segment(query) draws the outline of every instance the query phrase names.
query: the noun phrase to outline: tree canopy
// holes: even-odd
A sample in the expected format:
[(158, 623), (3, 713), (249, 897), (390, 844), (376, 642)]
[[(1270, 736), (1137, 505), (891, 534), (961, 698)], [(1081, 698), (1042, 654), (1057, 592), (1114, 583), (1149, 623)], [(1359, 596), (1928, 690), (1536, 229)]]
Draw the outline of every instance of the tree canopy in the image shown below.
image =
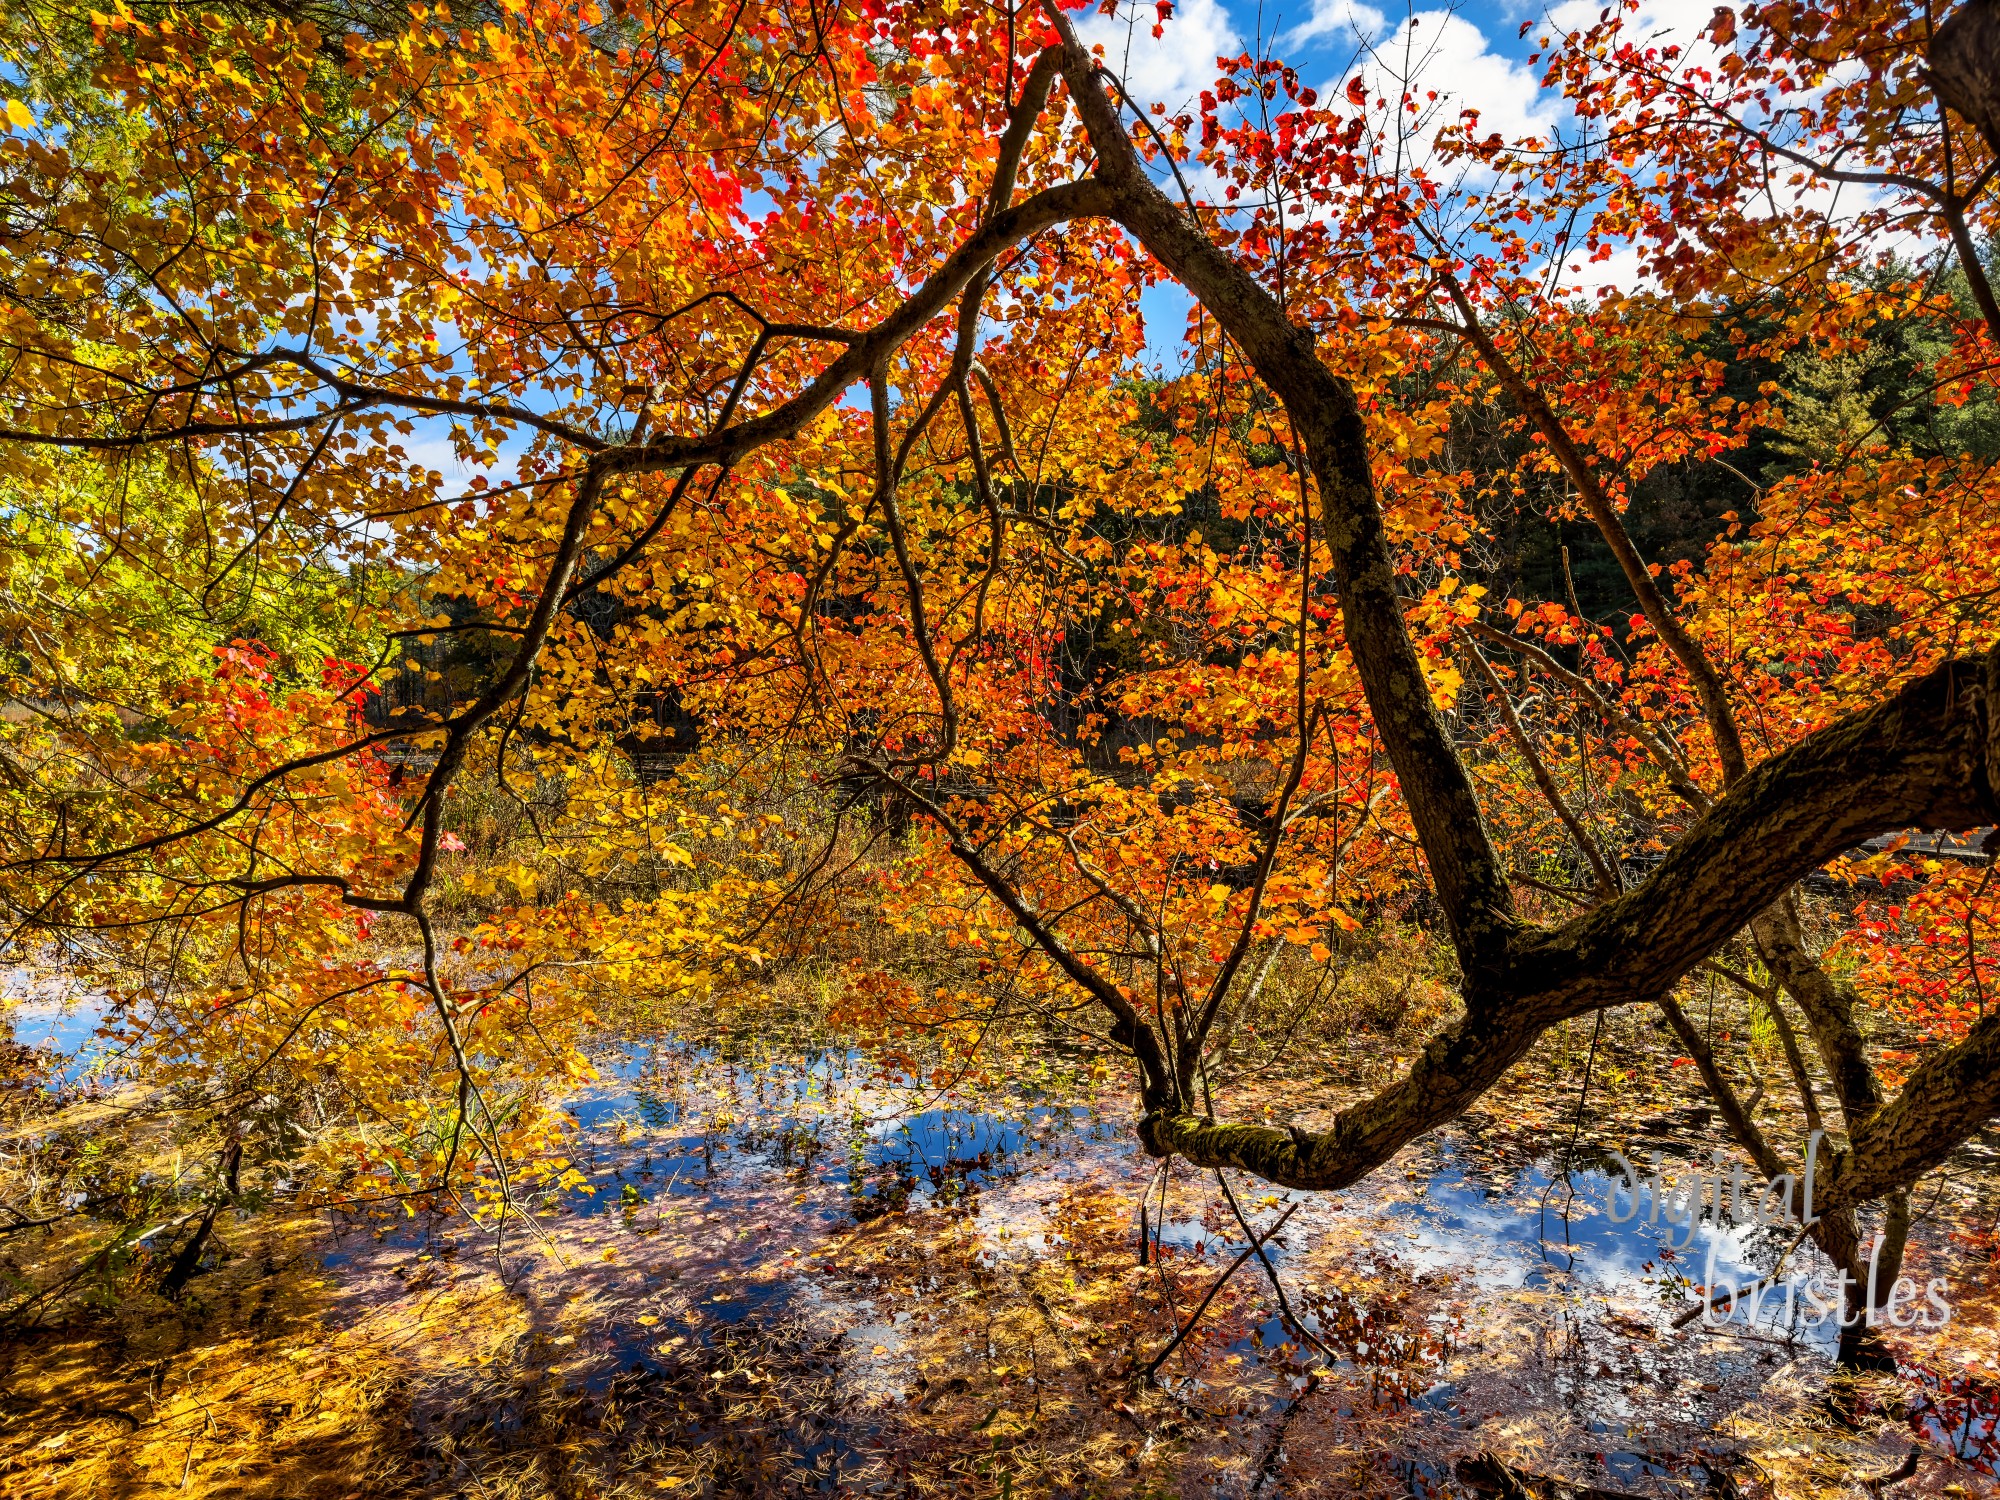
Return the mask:
[[(1192, 112), (1134, 96), (1058, 5), (504, 0), (493, 10), (147, 6), (80, 15), (46, 3), (7, 23), (21, 87), (0, 152), (0, 483), (7, 500), (1, 894), (16, 943), (49, 945), (108, 988), (123, 1043), (224, 1118), (281, 1077), (339, 1076), (360, 1121), (328, 1183), (452, 1195), (499, 1215), (547, 1152), (594, 1008), (634, 992), (754, 1007), (759, 977), (834, 923), (925, 929), (977, 966), (958, 990), (857, 979), (852, 1010), (872, 1024), (968, 1035), (1003, 990), (1128, 1052), (1146, 1148), (1308, 1189), (1347, 1185), (1476, 1101), (1553, 1026), (1622, 1006), (1658, 1007), (1763, 1172), (1794, 1170), (1675, 993), (1702, 966), (1745, 983), (1782, 1026), (1813, 1119), (1809, 1047), (1832, 1082), (1815, 1233), (1837, 1263), (1855, 1263), (1854, 1206), (1890, 1202), (2000, 1110), (2000, 1015), (1987, 1007), (1994, 896), (1975, 841), (2000, 818), (2000, 481), (1995, 475), (1996, 8), (1873, 3), (1723, 7), (1697, 40), (1657, 41), (1625, 6), (1538, 44), (1560, 126), (1507, 140), (1374, 58), (1328, 98), (1273, 55), (1226, 57)], [(1393, 910), (1441, 934), (1462, 1004), (1392, 1082), (1317, 1129), (1230, 1119), (1240, 1014), (1277, 966), (1324, 970), (1365, 923)], [(1832, 938), (1802, 917), (1796, 887), (1830, 865), (1839, 881), (1907, 886)], [(1144, 314), (1169, 284), (1189, 298), (1184, 328)]]

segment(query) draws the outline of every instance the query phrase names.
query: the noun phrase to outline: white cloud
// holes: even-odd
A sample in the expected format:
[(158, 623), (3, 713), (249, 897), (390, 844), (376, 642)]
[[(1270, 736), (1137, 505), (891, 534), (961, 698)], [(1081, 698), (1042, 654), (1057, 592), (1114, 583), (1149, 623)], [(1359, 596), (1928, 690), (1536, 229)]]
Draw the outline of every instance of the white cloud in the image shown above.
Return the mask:
[(1077, 19), (1077, 28), (1085, 45), (1102, 44), (1105, 64), (1121, 77), (1133, 102), (1144, 110), (1154, 103), (1166, 104), (1169, 114), (1193, 108), (1200, 92), (1209, 87), (1217, 76), (1216, 58), (1240, 54), (1244, 45), (1224, 7), (1215, 0), (1179, 0), (1157, 39), (1151, 34), (1157, 18), (1153, 4), (1127, 0), (1116, 17), (1093, 13)]
[[(1509, 139), (1546, 134), (1564, 115), (1558, 99), (1542, 88), (1537, 70), (1494, 51), (1485, 34), (1462, 14), (1445, 11), (1423, 11), (1408, 16), (1394, 31), (1377, 42), (1362, 72), (1372, 95), (1396, 99), (1407, 89), (1439, 124), (1451, 122), (1463, 108), (1477, 109), (1481, 134), (1497, 132)], [(1432, 90), (1440, 96), (1435, 106), (1424, 97)]]
[[(1724, 51), (1702, 35), (1716, 13), (1716, 0), (1648, 0), (1622, 21), (1625, 37), (1651, 48), (1679, 48), (1677, 67), (1712, 67)], [(1837, 226), (1848, 224), (1888, 203), (1892, 195), (1878, 188), (1816, 180), (1792, 181), (1793, 172), (1781, 162), (1775, 175), (1761, 187), (1760, 195), (1769, 209), (1783, 215), (1802, 209), (1822, 215)], [(1606, 284), (1629, 290), (1644, 285), (1637, 252), (1625, 247), (1601, 267), (1584, 266), (1568, 278), (1568, 284), (1589, 291)], [(1546, 22), (1531, 32), (1537, 38), (1584, 30), (1598, 23), (1603, 0), (1561, 0), (1548, 11)], [(1912, 234), (1906, 225), (1870, 233), (1853, 243), (1866, 254), (1894, 253), (1914, 259), (1939, 247)], [(1777, 108), (1790, 111), (1812, 102), (1822, 89), (1855, 77), (1862, 65), (1851, 59), (1816, 89), (1777, 95)], [(1746, 109), (1738, 112), (1747, 123), (1763, 129), (1771, 120)], [(1850, 165), (1867, 166), (1866, 161), (1854, 160)]]
[(1356, 0), (1313, 0), (1309, 17), (1282, 35), (1281, 46), (1287, 50), (1308, 47), (1335, 49), (1366, 46), (1382, 36), (1388, 29), (1387, 18), (1379, 9)]
[[(1514, 140), (1574, 130), (1576, 123), (1561, 95), (1541, 86), (1541, 69), (1525, 61), (1537, 38), (1589, 27), (1598, 21), (1604, 0), (1560, 0), (1535, 18), (1527, 42), (1517, 47), (1513, 32), (1529, 8), (1506, 0), (1466, 7), (1389, 13), (1368, 0), (1297, 0), (1310, 6), (1305, 18), (1288, 26), (1275, 0), (1262, 10), (1279, 56), (1323, 77), (1322, 97), (1334, 102), (1349, 79), (1359, 72), (1373, 100), (1413, 95), (1421, 113), (1400, 117), (1408, 131), (1404, 166), (1441, 168), (1429, 144), (1439, 126), (1456, 123), (1463, 109), (1477, 110), (1479, 132)], [(1180, 0), (1158, 39), (1151, 35), (1156, 16), (1151, 0), (1124, 0), (1116, 17), (1092, 13), (1077, 19), (1085, 43), (1102, 45), (1105, 63), (1125, 81), (1133, 102), (1143, 109), (1158, 102), (1174, 113), (1189, 108), (1216, 77), (1216, 59), (1252, 48), (1220, 0)], [(1685, 60), (1712, 56), (1715, 49), (1699, 36), (1714, 14), (1715, 0), (1649, 0), (1625, 22), (1626, 34), (1654, 45), (1678, 44)], [(1551, 287), (1560, 294), (1590, 295), (1607, 286), (1631, 291), (1645, 284), (1638, 248), (1620, 244), (1605, 261), (1590, 263), (1580, 253), (1567, 256)], [(1832, 196), (1824, 186), (1776, 187), (1780, 202), (1829, 208)], [(1444, 170), (1445, 180), (1469, 190), (1489, 175), (1462, 161)], [(1207, 172), (1190, 165), (1183, 172), (1199, 197), (1217, 198), (1217, 188)], [(1848, 188), (1840, 197), (1840, 211), (1849, 214), (1875, 196)], [(1151, 329), (1155, 345), (1169, 329)], [(1474, 16), (1494, 27), (1490, 37)]]
[[(1659, 44), (1677, 44), (1685, 48), (1694, 44), (1699, 31), (1709, 23), (1717, 7), (1714, 0), (1649, 0), (1635, 13), (1628, 14), (1623, 21), (1625, 35)], [(1556, 35), (1589, 28), (1597, 23), (1603, 8), (1602, 0), (1561, 0), (1547, 11), (1547, 24), (1531, 28), (1531, 36)]]
[(411, 435), (393, 439), (404, 449), (407, 462), (440, 474), (446, 493), (457, 494), (476, 476), (484, 476), (490, 483), (503, 483), (514, 477), (519, 459), (528, 449), (533, 434), (519, 428), (501, 444), (491, 463), (467, 462), (458, 457), (456, 445), (451, 435), (452, 420), (442, 417), (416, 417), (411, 420), (415, 430)]

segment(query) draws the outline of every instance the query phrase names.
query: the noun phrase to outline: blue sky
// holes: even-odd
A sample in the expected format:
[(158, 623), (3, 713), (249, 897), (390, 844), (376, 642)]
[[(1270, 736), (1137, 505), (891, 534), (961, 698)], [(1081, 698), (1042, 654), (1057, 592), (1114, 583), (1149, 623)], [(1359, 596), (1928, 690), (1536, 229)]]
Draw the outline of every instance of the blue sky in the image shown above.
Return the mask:
[[(1123, 0), (1115, 17), (1087, 11), (1078, 21), (1086, 40), (1102, 45), (1108, 66), (1122, 75), (1136, 101), (1166, 104), (1169, 114), (1194, 109), (1198, 96), (1216, 77), (1216, 58), (1251, 52), (1281, 59), (1295, 68), (1304, 82), (1330, 98), (1358, 73), (1374, 97), (1398, 95), (1406, 77), (1417, 90), (1439, 94), (1433, 120), (1454, 120), (1462, 108), (1479, 110), (1481, 130), (1513, 138), (1546, 134), (1566, 123), (1563, 102), (1539, 84), (1541, 69), (1528, 63), (1541, 38), (1596, 23), (1606, 0), (1472, 0), (1456, 5), (1414, 0), (1175, 0), (1175, 13), (1153, 38), (1154, 8), (1150, 0)], [(1714, 0), (1645, 0), (1627, 26), (1639, 35), (1689, 44), (1714, 13)], [(1155, 287), (1143, 297), (1153, 359), (1169, 359), (1184, 322), (1188, 299), (1172, 287)], [(1637, 267), (1629, 252), (1567, 279), (1577, 291), (1626, 280)]]
[[(1150, 34), (1155, 11), (1150, 3), (1121, 5), (1117, 18), (1091, 14), (1080, 21), (1086, 39), (1104, 45), (1109, 65), (1125, 74), (1133, 95), (1177, 109), (1190, 103), (1213, 76), (1215, 56), (1261, 51), (1289, 62), (1315, 87), (1338, 86), (1357, 71), (1357, 58), (1366, 48), (1399, 64), (1407, 57), (1426, 86), (1481, 111), (1484, 126), (1512, 135), (1547, 126), (1555, 117), (1526, 61), (1539, 27), (1524, 41), (1518, 36), (1522, 21), (1547, 19), (1572, 26), (1594, 20), (1603, 0), (1566, 0), (1553, 6), (1474, 2), (1458, 6), (1371, 4), (1364, 0), (1176, 0), (1175, 12), (1156, 41)], [(1377, 65), (1362, 59), (1358, 70), (1373, 74)]]
[[(1103, 46), (1107, 64), (1122, 75), (1135, 101), (1166, 104), (1169, 114), (1194, 110), (1198, 96), (1216, 77), (1216, 58), (1250, 52), (1281, 58), (1330, 101), (1358, 73), (1376, 94), (1384, 91), (1383, 71), (1412, 72), (1424, 86), (1481, 111), (1483, 124), (1509, 135), (1530, 134), (1555, 122), (1554, 106), (1544, 96), (1526, 59), (1545, 26), (1520, 37), (1524, 19), (1588, 20), (1596, 15), (1572, 17), (1505, 3), (1475, 3), (1449, 7), (1367, 3), (1363, 0), (1178, 0), (1158, 39), (1151, 35), (1156, 13), (1150, 0), (1125, 0), (1115, 17), (1088, 12), (1077, 19), (1086, 41)], [(1142, 296), (1151, 362), (1172, 366), (1190, 302), (1177, 286), (1151, 288)]]

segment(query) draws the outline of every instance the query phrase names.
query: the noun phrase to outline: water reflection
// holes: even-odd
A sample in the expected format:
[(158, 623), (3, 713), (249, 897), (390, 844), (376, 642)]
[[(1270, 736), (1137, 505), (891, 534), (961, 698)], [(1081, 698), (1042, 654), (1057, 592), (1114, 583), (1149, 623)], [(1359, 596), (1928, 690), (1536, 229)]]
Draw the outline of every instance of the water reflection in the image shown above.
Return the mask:
[[(1471, 1277), (1485, 1290), (1607, 1292), (1652, 1287), (1661, 1306), (1682, 1310), (1713, 1273), (1716, 1285), (1748, 1285), (1771, 1271), (1792, 1241), (1784, 1230), (1705, 1222), (1686, 1249), (1673, 1249), (1674, 1228), (1641, 1215), (1619, 1224), (1607, 1212), (1619, 1179), (1590, 1165), (1563, 1171), (1546, 1158), (1504, 1173), (1469, 1161), (1447, 1142), (1432, 1148), (1433, 1168), (1410, 1200), (1389, 1207), (1403, 1240), (1391, 1247), (1404, 1264)], [(1838, 1342), (1831, 1319), (1821, 1327), (1806, 1323), (1804, 1299), (1794, 1298), (1789, 1322), (1782, 1297), (1763, 1302), (1755, 1326), (1830, 1349)], [(1803, 1246), (1787, 1261), (1786, 1274), (1803, 1280), (1827, 1264)], [(1736, 1314), (1739, 1327), (1749, 1323), (1747, 1305)]]
[(57, 1062), (46, 1072), (64, 1088), (77, 1086), (97, 1071), (103, 1060), (95, 1033), (105, 1018), (107, 1006), (102, 996), (79, 992), (57, 976), (17, 966), (0, 970), (0, 1041), (50, 1054)]
[[(568, 1102), (578, 1181), (535, 1199), (547, 1246), (515, 1226), (500, 1246), (451, 1215), (345, 1216), (325, 1264), (378, 1298), (406, 1296), (493, 1272), (534, 1309), (538, 1341), (524, 1359), (599, 1398), (629, 1389), (674, 1387), (763, 1359), (822, 1360), (848, 1390), (899, 1392), (915, 1386), (928, 1315), (952, 1295), (980, 1306), (1011, 1273), (1068, 1254), (1077, 1244), (1058, 1204), (1083, 1186), (1131, 1203), (1151, 1170), (1132, 1133), (1128, 1099), (1087, 1102), (1022, 1085), (983, 1095), (890, 1083), (857, 1051), (837, 1047), (760, 1053), (663, 1039), (606, 1054), (598, 1083)], [(1714, 1338), (1672, 1326), (1707, 1275), (1741, 1284), (1769, 1271), (1790, 1240), (1784, 1230), (1703, 1226), (1685, 1251), (1671, 1248), (1669, 1226), (1608, 1216), (1615, 1176), (1590, 1155), (1501, 1158), (1463, 1132), (1438, 1136), (1344, 1194), (1310, 1194), (1267, 1252), (1291, 1291), (1298, 1323), (1277, 1318), (1255, 1261), (1240, 1274), (1246, 1295), (1189, 1373), (1170, 1372), (1182, 1400), (1221, 1399), (1215, 1364), (1230, 1358), (1268, 1377), (1255, 1392), (1231, 1383), (1228, 1398), (1245, 1421), (1275, 1420), (1306, 1402), (1322, 1378), (1352, 1377), (1338, 1410), (1365, 1417), (1371, 1399), (1398, 1412), (1402, 1444), (1468, 1442), (1505, 1407), (1559, 1415), (1566, 1435), (1550, 1462), (1587, 1464), (1607, 1487), (1636, 1491), (1707, 1479), (1720, 1459), (1704, 1444), (1789, 1361), (1824, 1371), (1833, 1331), (1785, 1322), (1782, 1303)], [(1194, 1294), (1243, 1248), (1243, 1233), (1206, 1178), (1182, 1167), (1157, 1240)], [(1985, 1388), (1930, 1376), (1907, 1418), (1933, 1450), (1994, 1472), (1996, 1403)], [(947, 1221), (982, 1280), (931, 1273), (918, 1252), (891, 1273), (851, 1248), (908, 1232), (912, 1246), (935, 1247)], [(847, 1418), (797, 1439), (799, 1450), (837, 1474), (876, 1429)], [(76, 1009), (28, 1014), (73, 1050), (87, 1041), (97, 1017)], [(1423, 1459), (1406, 1470), (1411, 1490), (1463, 1490), (1450, 1466)], [(1243, 1195), (1252, 1222), (1269, 1223), (1281, 1194)], [(1701, 1154), (1715, 1139), (1689, 1131), (1661, 1148)], [(588, 1317), (568, 1311), (580, 1285), (592, 1288)], [(1808, 1276), (1819, 1264), (1803, 1247), (1789, 1269)], [(987, 1371), (1013, 1363), (1011, 1352), (987, 1355)]]

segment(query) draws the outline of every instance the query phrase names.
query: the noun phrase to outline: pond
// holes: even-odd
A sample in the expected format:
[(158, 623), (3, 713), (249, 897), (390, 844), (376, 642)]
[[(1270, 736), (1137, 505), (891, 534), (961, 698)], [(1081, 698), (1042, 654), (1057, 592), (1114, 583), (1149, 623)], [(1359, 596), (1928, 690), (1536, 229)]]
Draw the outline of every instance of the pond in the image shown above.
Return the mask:
[[(1343, 1486), (1422, 1496), (1463, 1491), (1482, 1454), (1505, 1453), (1524, 1470), (1623, 1495), (1721, 1489), (1788, 1424), (1821, 1422), (1835, 1332), (1799, 1299), (1769, 1298), (1715, 1326), (1687, 1319), (1699, 1284), (1752, 1284), (1783, 1260), (1791, 1278), (1824, 1269), (1787, 1227), (1742, 1228), (1634, 1212), (1611, 1128), (1493, 1131), (1476, 1115), (1411, 1147), (1364, 1182), (1337, 1194), (1288, 1194), (1233, 1177), (1242, 1216), (1259, 1226), (1290, 1210), (1285, 1227), (1232, 1277), (1142, 1400), (1130, 1386), (1248, 1243), (1213, 1174), (1160, 1168), (1139, 1149), (1122, 1092), (1020, 1076), (975, 1088), (891, 1083), (854, 1049), (747, 1051), (665, 1037), (606, 1051), (597, 1082), (569, 1102), (578, 1185), (537, 1197), (535, 1228), (488, 1234), (459, 1214), (334, 1214), (316, 1251), (332, 1333), (374, 1337), (415, 1317), (424, 1334), (410, 1422), (437, 1484), (464, 1470), (497, 1473), (550, 1432), (549, 1402), (594, 1443), (652, 1422), (691, 1484), (721, 1492), (867, 1489), (976, 1452), (983, 1484), (1111, 1474), (1178, 1493), (1305, 1495)], [(1852, 1468), (1887, 1472), (1899, 1455), (1884, 1432), (1922, 1444), (1936, 1482), (1999, 1495), (1993, 1330), (1982, 1302), (1956, 1328), (1908, 1331), (1900, 1390), (1847, 1417)], [(1685, 1180), (1710, 1167), (1721, 1139), (1704, 1110), (1692, 1106), (1642, 1123), (1634, 1158)], [(17, 1041), (63, 1051), (80, 1077), (95, 1015), (40, 997), (8, 1017)], [(1922, 1218), (1909, 1262), (1919, 1281), (1968, 1266), (1951, 1211)], [(1967, 1180), (1992, 1181), (1992, 1142), (1976, 1142), (1959, 1167)]]
[[(1247, 1241), (1212, 1179), (1182, 1168), (1165, 1185), (1136, 1143), (1125, 1098), (1053, 1099), (1017, 1087), (1000, 1100), (884, 1085), (862, 1053), (830, 1051), (745, 1059), (665, 1040), (609, 1059), (602, 1084), (572, 1104), (586, 1185), (551, 1204), (548, 1232), (569, 1266), (517, 1234), (496, 1263), (519, 1295), (573, 1303), (586, 1281), (592, 1313), (556, 1362), (593, 1393), (629, 1378), (669, 1378), (693, 1351), (737, 1348), (746, 1323), (831, 1352), (848, 1416), (836, 1430), (879, 1434), (925, 1393), (932, 1364), (1008, 1369), (1003, 1344), (940, 1331), (935, 1309), (1080, 1262), (1090, 1241), (1116, 1240), (1136, 1276), (1140, 1195), (1174, 1290), (1145, 1329), (1155, 1348)], [(1263, 1224), (1297, 1199), (1292, 1218), (1267, 1247), (1273, 1272), (1288, 1285), (1295, 1321), (1286, 1323), (1255, 1260), (1231, 1283), (1233, 1299), (1161, 1378), (1172, 1399), (1216, 1410), (1275, 1448), (1239, 1473), (1234, 1489), (1284, 1494), (1293, 1456), (1326, 1420), (1396, 1437), (1383, 1458), (1414, 1494), (1449, 1482), (1453, 1457), (1484, 1446), (1492, 1432), (1533, 1423), (1545, 1465), (1618, 1492), (1710, 1486), (1761, 1409), (1798, 1406), (1831, 1365), (1834, 1324), (1812, 1324), (1805, 1300), (1771, 1298), (1718, 1327), (1686, 1326), (1697, 1283), (1753, 1284), (1788, 1252), (1790, 1231), (1613, 1218), (1630, 1197), (1619, 1169), (1597, 1152), (1495, 1150), (1474, 1131), (1446, 1131), (1411, 1149), (1361, 1185), (1340, 1194), (1274, 1194), (1244, 1179), (1234, 1183), (1249, 1218)], [(1930, 1393), (1908, 1401), (1904, 1428), (1980, 1483), (1996, 1471), (1991, 1387), (1932, 1367), (1917, 1348), (1910, 1369)], [(410, 1284), (424, 1254), (472, 1263), (481, 1252), (461, 1221), (351, 1230), (329, 1264)], [(1647, 1138), (1672, 1173), (1707, 1168), (1718, 1140), (1694, 1110)], [(1919, 1232), (1911, 1265), (1935, 1266), (1947, 1250), (1938, 1224)], [(1790, 1275), (1822, 1269), (1809, 1246), (1791, 1250)], [(1095, 1228), (1076, 1225), (1079, 1198), (1103, 1204)], [(913, 1257), (884, 1252), (898, 1236), (918, 1247)], [(1000, 1391), (961, 1393), (1004, 1410)]]

